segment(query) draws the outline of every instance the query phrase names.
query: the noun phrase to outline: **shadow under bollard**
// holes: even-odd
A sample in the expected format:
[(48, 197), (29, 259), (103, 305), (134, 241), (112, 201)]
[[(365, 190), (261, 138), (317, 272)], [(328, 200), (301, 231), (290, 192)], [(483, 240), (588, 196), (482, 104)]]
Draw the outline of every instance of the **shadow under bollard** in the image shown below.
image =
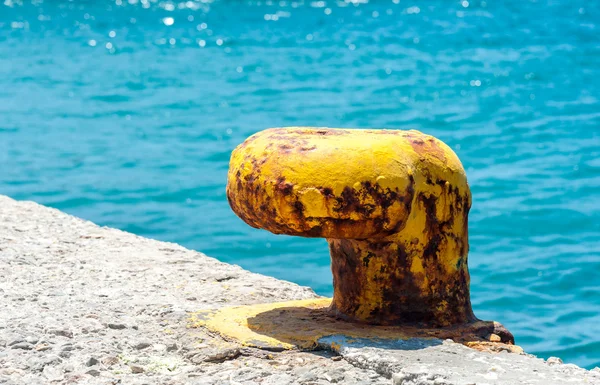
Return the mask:
[[(416, 325), (382, 326), (346, 321), (332, 315), (328, 312), (327, 300), (323, 300), (320, 306), (288, 306), (276, 307), (249, 315), (246, 319), (248, 329), (256, 336), (264, 336), (270, 341), (281, 341), (281, 347), (274, 346), (272, 342), (267, 345), (258, 337), (247, 341), (256, 346), (273, 350), (283, 350), (285, 345), (307, 350), (329, 348), (338, 352), (341, 346), (352, 347), (375, 347), (385, 349), (408, 350), (416, 350), (438, 345), (446, 338), (480, 350), (495, 350), (490, 347), (514, 346), (514, 337), (500, 324), (495, 322), (481, 321), (442, 328), (429, 328)], [(507, 348), (503, 350), (513, 351)]]

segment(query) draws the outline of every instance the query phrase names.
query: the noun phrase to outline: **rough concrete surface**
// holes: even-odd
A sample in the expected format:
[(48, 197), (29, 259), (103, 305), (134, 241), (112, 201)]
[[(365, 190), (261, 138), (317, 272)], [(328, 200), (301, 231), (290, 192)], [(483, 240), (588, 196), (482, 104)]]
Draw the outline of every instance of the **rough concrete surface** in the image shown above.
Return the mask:
[(600, 369), (589, 371), (552, 359), (545, 361), (528, 355), (483, 353), (449, 341), (410, 341), (391, 344), (338, 339), (332, 348), (311, 352), (290, 351), (274, 352), (244, 347), (203, 330), (188, 328), (189, 314), (194, 311), (225, 306), (311, 298), (318, 297), (311, 289), (245, 271), (174, 244), (150, 240), (114, 229), (99, 227), (91, 223), (31, 202), (18, 202), (0, 195), (0, 348), (0, 384), (380, 384), (600, 384)]

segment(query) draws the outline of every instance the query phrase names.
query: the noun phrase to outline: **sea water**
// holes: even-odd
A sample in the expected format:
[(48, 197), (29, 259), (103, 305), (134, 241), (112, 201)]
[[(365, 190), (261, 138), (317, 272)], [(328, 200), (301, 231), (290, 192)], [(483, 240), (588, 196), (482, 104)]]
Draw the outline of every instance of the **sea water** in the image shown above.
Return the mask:
[(473, 307), (478, 317), (503, 322), (527, 351), (545, 357), (556, 356), (589, 368), (600, 365), (600, 2), (578, 0), (560, 1), (493, 0), (435, 1), (400, 0), (304, 1), (66, 1), (5, 1), (0, 4), (0, 193), (49, 205), (97, 223), (162, 240), (176, 242), (247, 269), (310, 286), (325, 296), (333, 292), (326, 240), (278, 236), (248, 227), (231, 212), (224, 193), (230, 151), (248, 136), (267, 127), (302, 125), (307, 126), (414, 129), (439, 137), (455, 150), (466, 168), (474, 196), (470, 220), (470, 266)]

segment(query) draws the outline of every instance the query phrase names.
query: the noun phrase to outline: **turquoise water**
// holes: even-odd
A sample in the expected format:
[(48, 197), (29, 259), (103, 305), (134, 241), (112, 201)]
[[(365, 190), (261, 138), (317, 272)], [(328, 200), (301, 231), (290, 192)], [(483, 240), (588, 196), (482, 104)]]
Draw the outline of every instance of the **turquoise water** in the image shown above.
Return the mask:
[(332, 294), (326, 241), (280, 236), (249, 228), (230, 211), (224, 193), (229, 152), (246, 137), (266, 127), (297, 125), (415, 129), (440, 137), (456, 151), (468, 171), (474, 202), (470, 219), (472, 298), (477, 316), (503, 322), (527, 351), (546, 357), (556, 356), (589, 368), (600, 365), (600, 10), (598, 1), (358, 1), (354, 2), (226, 1), (205, 2), (77, 1), (20, 2), (9, 0), (0, 5), (0, 193), (49, 205), (92, 221), (157, 239), (176, 242), (254, 271), (309, 285), (322, 294)]

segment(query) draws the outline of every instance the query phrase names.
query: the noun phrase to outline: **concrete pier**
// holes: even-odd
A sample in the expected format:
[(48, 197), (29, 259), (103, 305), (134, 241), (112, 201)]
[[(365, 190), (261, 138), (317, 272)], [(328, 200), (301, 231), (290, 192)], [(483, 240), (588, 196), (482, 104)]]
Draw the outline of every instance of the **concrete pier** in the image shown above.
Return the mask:
[(152, 240), (114, 229), (102, 227), (32, 202), (18, 202), (0, 195), (0, 372), (0, 384), (332, 384), (401, 384), (405, 385), (496, 384), (600, 384), (600, 368), (588, 371), (555, 358), (545, 361), (524, 353), (482, 352), (448, 340), (412, 339), (395, 341), (347, 340), (340, 336), (331, 336), (312, 351), (287, 350), (275, 351), (251, 347), (223, 337), (201, 327), (191, 327), (190, 317), (198, 311), (240, 305), (320, 298), (309, 288), (252, 273), (174, 244)]

